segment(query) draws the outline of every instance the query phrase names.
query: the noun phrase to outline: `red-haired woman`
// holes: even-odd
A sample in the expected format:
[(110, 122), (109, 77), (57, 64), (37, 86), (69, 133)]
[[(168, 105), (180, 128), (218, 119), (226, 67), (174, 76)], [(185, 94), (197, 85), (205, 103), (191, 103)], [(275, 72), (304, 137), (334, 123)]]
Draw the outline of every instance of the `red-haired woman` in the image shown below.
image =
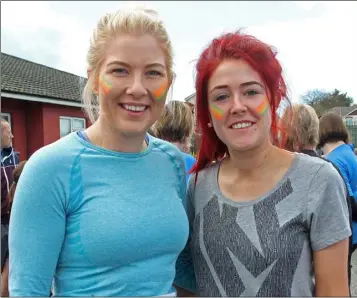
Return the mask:
[[(280, 148), (279, 141), (285, 136), (279, 129), (277, 110), (282, 100), (287, 100), (286, 87), (282, 74), (282, 68), (277, 59), (273, 48), (251, 36), (238, 32), (223, 35), (213, 40), (203, 52), (197, 62), (196, 98), (197, 124), (202, 133), (200, 147), (188, 188), (188, 211), (191, 222), (191, 238), (189, 246), (194, 268), (197, 288), (195, 292), (199, 296), (349, 296), (347, 268), (348, 239), (351, 233), (349, 225), (345, 189), (342, 179), (332, 165), (300, 153), (291, 153)], [(189, 264), (187, 249), (178, 260), (176, 286), (194, 291), (188, 272)]]

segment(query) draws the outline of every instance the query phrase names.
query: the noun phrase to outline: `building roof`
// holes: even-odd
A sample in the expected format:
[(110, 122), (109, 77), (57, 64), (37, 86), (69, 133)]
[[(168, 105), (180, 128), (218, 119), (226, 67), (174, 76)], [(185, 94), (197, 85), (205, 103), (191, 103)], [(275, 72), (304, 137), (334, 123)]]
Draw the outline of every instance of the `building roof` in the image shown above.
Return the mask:
[(184, 101), (194, 104), (196, 103), (196, 93), (194, 93), (190, 95), (185, 98)]
[(81, 102), (81, 94), (87, 79), (82, 77), (27, 60), (7, 54), (1, 52), (1, 91), (4, 92), (27, 95), (72, 101), (77, 102)]
[(355, 105), (348, 107), (335, 107), (326, 111), (325, 113), (332, 112), (337, 114), (341, 117), (343, 117), (349, 114), (357, 108), (357, 106)]
[(353, 107), (355, 108), (346, 115), (344, 116), (357, 116), (357, 107), (355, 106)]

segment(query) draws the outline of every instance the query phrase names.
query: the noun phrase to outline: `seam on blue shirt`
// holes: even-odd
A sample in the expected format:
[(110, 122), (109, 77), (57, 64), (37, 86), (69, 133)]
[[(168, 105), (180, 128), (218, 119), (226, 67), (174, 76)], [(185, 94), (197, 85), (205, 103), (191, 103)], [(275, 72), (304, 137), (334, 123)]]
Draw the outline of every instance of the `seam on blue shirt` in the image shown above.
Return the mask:
[[(174, 169), (175, 167), (177, 177), (179, 178), (177, 184), (178, 194), (179, 192), (181, 196), (181, 200), (184, 200), (185, 196), (185, 189), (182, 189), (181, 184), (181, 180), (182, 182), (184, 177), (186, 180), (186, 177), (180, 174), (180, 165), (178, 161), (177, 163), (177, 157), (173, 155), (166, 151), (167, 150), (161, 147), (163, 146), (157, 146), (157, 144), (153, 139), (153, 145), (157, 148), (161, 150), (162, 152), (168, 156), (170, 161), (174, 164)], [(184, 171), (185, 173), (185, 170)]]
[(78, 152), (76, 157), (74, 159), (71, 166), (70, 171), (69, 177), (68, 190), (68, 195), (66, 207), (66, 216), (70, 211), (70, 207), (71, 201), (70, 203), (71, 196), (71, 192), (72, 178), (74, 170), (74, 165), (80, 161), (81, 156), (86, 149), (85, 147)]
[[(71, 169), (69, 180), (69, 193), (68, 206), (66, 214), (66, 218), (72, 213), (74, 213), (78, 206), (81, 202), (83, 198), (83, 185), (81, 167), (81, 158), (82, 154), (87, 150), (84, 147), (77, 155), (74, 160), (72, 164)], [(80, 235), (81, 227), (80, 218), (79, 216), (76, 222), (72, 222), (71, 226), (68, 225), (68, 220), (66, 220), (66, 232), (65, 236), (67, 240), (68, 245), (79, 255), (83, 257), (90, 263), (92, 263), (90, 259), (86, 256), (81, 239), (81, 233)]]

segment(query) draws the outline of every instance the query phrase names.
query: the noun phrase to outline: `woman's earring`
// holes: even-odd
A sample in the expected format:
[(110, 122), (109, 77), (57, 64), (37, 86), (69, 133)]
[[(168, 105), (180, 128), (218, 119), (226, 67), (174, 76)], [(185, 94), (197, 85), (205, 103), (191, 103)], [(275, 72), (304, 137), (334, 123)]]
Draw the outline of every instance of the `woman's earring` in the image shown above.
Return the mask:
[(207, 124), (210, 129), (212, 126), (212, 125), (213, 124), (209, 123)]

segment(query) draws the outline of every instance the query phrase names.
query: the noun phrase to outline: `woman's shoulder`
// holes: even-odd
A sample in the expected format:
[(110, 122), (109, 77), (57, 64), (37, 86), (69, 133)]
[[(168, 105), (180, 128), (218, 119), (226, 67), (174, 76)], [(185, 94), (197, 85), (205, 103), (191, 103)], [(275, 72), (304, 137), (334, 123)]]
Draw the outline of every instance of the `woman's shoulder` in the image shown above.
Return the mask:
[(342, 144), (332, 150), (327, 156), (327, 158), (335, 160), (336, 159), (346, 159), (357, 160), (353, 150), (353, 147), (349, 144)]
[(354, 152), (353, 145), (349, 144), (345, 144), (344, 147), (344, 153), (346, 153), (341, 156), (343, 156), (352, 164), (356, 166), (357, 166), (357, 157), (355, 153)]
[(156, 154), (161, 154), (172, 160), (178, 160), (183, 163), (184, 159), (182, 153), (177, 147), (170, 143), (166, 141), (157, 138), (153, 136), (148, 137), (150, 138), (150, 142), (152, 142), (152, 151)]
[(76, 140), (74, 133), (73, 133), (58, 140), (39, 149), (32, 154), (29, 159), (26, 165), (26, 168), (32, 168), (30, 167), (41, 168), (45, 168), (48, 172), (48, 169), (54, 170), (57, 168), (63, 167), (67, 162), (73, 161), (78, 154), (82, 151), (84, 147), (81, 143)]
[(309, 156), (301, 153), (296, 153), (297, 161), (293, 170), (291, 174), (297, 180), (307, 183), (312, 187), (317, 184), (321, 184), (321, 183), (325, 185), (331, 183), (333, 184), (338, 183), (344, 183), (340, 175), (334, 165), (330, 162), (322, 158)]
[(212, 176), (217, 176), (219, 166), (220, 162), (216, 161), (214, 162), (213, 162), (197, 173), (197, 180), (196, 177), (196, 173), (192, 173), (189, 180), (189, 187), (197, 187), (204, 186), (207, 184), (212, 184)]
[(336, 166), (342, 174), (347, 174), (348, 173), (353, 176), (356, 175), (357, 171), (357, 158), (356, 156), (349, 145), (345, 144), (336, 148), (329, 153), (326, 157), (326, 158)]

